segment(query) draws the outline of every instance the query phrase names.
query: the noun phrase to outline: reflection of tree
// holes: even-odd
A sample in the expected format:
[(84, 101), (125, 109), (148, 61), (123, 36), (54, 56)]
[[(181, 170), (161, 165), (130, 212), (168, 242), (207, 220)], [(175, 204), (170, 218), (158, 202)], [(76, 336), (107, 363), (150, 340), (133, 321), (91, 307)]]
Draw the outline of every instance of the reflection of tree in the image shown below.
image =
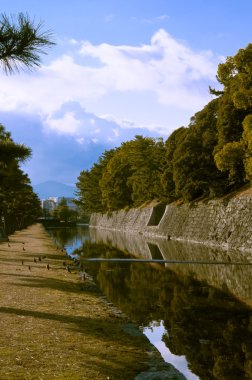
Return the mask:
[[(212, 287), (205, 283), (198, 281), (191, 276), (180, 276), (169, 270), (165, 270), (161, 267), (144, 264), (111, 263), (105, 262), (99, 265), (92, 264), (90, 270), (94, 272), (98, 270), (96, 276), (101, 288), (108, 297), (112, 301), (140, 325), (148, 325), (154, 320), (163, 319), (166, 328), (169, 333), (163, 337), (165, 343), (174, 354), (186, 356), (191, 369), (195, 373), (203, 380), (227, 380), (252, 379), (252, 314), (250, 309), (228, 293)], [(85, 256), (123, 257), (123, 253), (116, 249), (100, 244), (89, 244), (84, 245)]]
[(83, 242), (88, 233), (88, 232), (87, 228), (80, 227), (76, 227), (70, 228), (72, 227), (69, 227), (65, 228), (54, 228), (52, 229), (48, 228), (48, 231), (55, 241), (57, 242), (58, 246), (63, 247), (67, 245), (67, 244), (72, 245), (76, 241), (78, 241)]

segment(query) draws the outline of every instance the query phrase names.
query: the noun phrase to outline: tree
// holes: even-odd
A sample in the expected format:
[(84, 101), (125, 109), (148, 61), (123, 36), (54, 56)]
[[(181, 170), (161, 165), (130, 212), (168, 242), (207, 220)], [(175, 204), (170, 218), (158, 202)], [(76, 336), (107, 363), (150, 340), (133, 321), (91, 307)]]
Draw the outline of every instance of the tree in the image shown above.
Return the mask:
[(0, 185), (0, 214), (1, 218), (4, 223), (4, 228), (7, 235), (13, 232), (17, 229), (21, 229), (34, 222), (41, 212), (40, 201), (30, 185), (30, 181), (27, 175), (20, 169), (17, 161), (13, 161), (12, 164), (11, 170)]
[(243, 133), (243, 138), (245, 147), (244, 160), (244, 166), (247, 180), (252, 181), (252, 115), (248, 115), (244, 120), (243, 125), (244, 132)]
[(215, 160), (218, 168), (224, 172), (228, 173), (229, 186), (233, 186), (242, 185), (250, 177), (245, 175), (245, 171), (248, 172), (250, 164), (250, 153), (246, 152), (246, 142), (244, 146), (244, 137), (247, 143), (249, 139), (248, 134), (244, 129), (244, 120), (251, 114), (252, 104), (252, 44), (250, 44), (244, 49), (240, 49), (234, 57), (227, 57), (226, 62), (219, 65), (218, 70), (217, 78), (224, 87), (223, 95), (219, 99), (217, 128), (218, 132), (218, 143), (214, 150)]
[(0, 186), (3, 181), (5, 177), (10, 175), (13, 165), (16, 161), (20, 162), (24, 162), (28, 158), (29, 158), (31, 154), (31, 150), (23, 144), (17, 144), (12, 140), (9, 132), (6, 132), (4, 126), (0, 123)]
[(65, 222), (69, 222), (70, 219), (76, 219), (77, 215), (76, 215), (77, 213), (68, 206), (65, 198), (62, 198), (58, 205), (53, 211), (53, 216)]
[(128, 186), (132, 189), (132, 198), (134, 206), (138, 206), (145, 202), (153, 200), (160, 200), (163, 195), (163, 188), (161, 184), (161, 177), (164, 169), (165, 157), (165, 147), (162, 139), (156, 139), (137, 135), (134, 140), (128, 142), (127, 151), (128, 160), (130, 164), (132, 173), (127, 182)]
[(244, 155), (244, 145), (243, 141), (234, 141), (224, 145), (223, 149), (216, 153), (214, 158), (215, 158), (216, 165), (219, 170), (225, 172), (225, 171), (229, 173), (229, 177), (228, 177), (230, 185), (239, 185), (243, 183), (244, 177), (244, 167), (243, 163)]
[(231, 91), (231, 95), (235, 108), (240, 109), (247, 110), (251, 111), (252, 105), (252, 44), (250, 44), (244, 49), (240, 49), (234, 57), (227, 57), (226, 62), (221, 64), (219, 64), (217, 78), (220, 83), (224, 85), (224, 92), (230, 89)]
[(161, 176), (161, 183), (163, 188), (164, 194), (163, 200), (169, 202), (173, 201), (177, 198), (175, 190), (174, 173), (174, 162), (173, 160), (174, 156), (174, 152), (181, 142), (187, 131), (186, 127), (181, 127), (172, 132), (172, 133), (166, 141), (165, 144), (165, 157), (164, 170)]
[(176, 196), (181, 197), (186, 201), (190, 201), (200, 196), (205, 196), (209, 194), (216, 195), (217, 189), (217, 185), (223, 177), (216, 167), (213, 156), (213, 152), (217, 142), (217, 131), (216, 127), (217, 119), (217, 115), (216, 110), (218, 106), (218, 100), (215, 99), (208, 103), (202, 110), (198, 112), (192, 117), (188, 128), (178, 130), (179, 132), (176, 145), (173, 143), (172, 157), (172, 170), (175, 187)]
[(77, 203), (82, 210), (87, 213), (107, 211), (102, 202), (102, 192), (100, 186), (100, 182), (108, 162), (113, 156), (115, 151), (112, 149), (108, 151), (105, 151), (99, 159), (98, 163), (95, 163), (90, 170), (85, 170), (81, 172), (78, 178), (78, 182), (76, 183), (78, 199)]
[(142, 136), (135, 136), (135, 139), (124, 143), (109, 156), (95, 164), (91, 170), (82, 172), (77, 185), (80, 193), (80, 201), (88, 211), (101, 211), (116, 210), (120, 208), (137, 206), (153, 200), (168, 202), (181, 198), (185, 201), (191, 201), (199, 197), (214, 196), (220, 196), (252, 180), (252, 43), (244, 49), (240, 49), (234, 57), (227, 57), (226, 62), (219, 65), (217, 78), (223, 86), (223, 91), (217, 91), (210, 88), (211, 94), (218, 96), (192, 117), (188, 128), (182, 127), (174, 131), (164, 144), (162, 139), (147, 138)]
[(54, 45), (52, 34), (50, 31), (43, 31), (43, 22), (36, 23), (30, 19), (28, 15), (20, 13), (15, 17), (10, 18), (4, 14), (0, 14), (0, 62), (6, 74), (16, 72), (18, 72), (20, 68), (26, 67), (31, 69), (40, 66), (41, 61), (40, 54), (46, 54), (44, 49)]
[(128, 179), (131, 175), (132, 171), (124, 144), (124, 145), (117, 149), (107, 164), (99, 183), (102, 195), (102, 203), (106, 210), (115, 210), (124, 208), (126, 206), (132, 206), (132, 189), (128, 183)]
[[(4, 126), (0, 124), (0, 212), (1, 222), (7, 234), (14, 232), (17, 229), (24, 228), (36, 218), (40, 213), (40, 202), (37, 196), (33, 191), (28, 177), (19, 167), (19, 163), (24, 161), (31, 156), (31, 149), (22, 144), (18, 144), (13, 141), (9, 132), (6, 132)], [(54, 45), (50, 31), (42, 31), (43, 24), (41, 22), (36, 25), (26, 14), (19, 13), (17, 17), (8, 18), (5, 14), (0, 14), (0, 64), (6, 74), (10, 74), (14, 72), (18, 72), (20, 68), (26, 67), (31, 69), (40, 65), (40, 55), (45, 53), (45, 48)]]

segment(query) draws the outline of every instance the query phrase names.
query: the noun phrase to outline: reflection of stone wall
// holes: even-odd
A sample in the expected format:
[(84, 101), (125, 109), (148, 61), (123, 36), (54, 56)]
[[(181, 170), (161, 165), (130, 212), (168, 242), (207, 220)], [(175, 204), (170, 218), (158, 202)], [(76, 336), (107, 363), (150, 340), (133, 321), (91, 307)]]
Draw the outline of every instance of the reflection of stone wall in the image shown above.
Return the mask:
[(95, 241), (97, 243), (110, 244), (120, 250), (124, 251), (142, 258), (148, 259), (152, 258), (150, 250), (147, 243), (144, 238), (135, 234), (129, 234), (123, 231), (117, 232), (109, 230), (93, 228), (90, 228), (90, 237), (91, 241)]
[[(213, 261), (229, 262), (232, 256), (232, 262), (240, 262), (247, 263), (243, 253), (236, 251), (225, 251), (211, 247), (209, 248), (203, 245), (179, 242), (181, 241), (168, 241), (164, 239), (146, 237), (135, 234), (131, 234), (123, 232), (118, 232), (102, 229), (90, 228), (90, 233), (91, 239), (101, 243), (110, 244), (119, 249), (137, 256), (148, 259), (152, 258), (150, 248), (148, 243), (155, 244), (159, 249), (164, 259), (168, 260), (187, 261)], [(184, 275), (191, 273), (200, 281), (206, 281), (208, 284), (218, 288), (228, 290), (237, 297), (243, 299), (252, 300), (252, 265), (236, 265), (228, 264), (224, 265), (200, 264), (165, 264), (168, 268)]]
[(165, 212), (160, 222), (157, 226), (147, 226), (154, 211), (152, 207), (148, 207), (136, 209), (131, 209), (127, 211), (120, 210), (109, 214), (94, 214), (91, 216), (90, 225), (95, 227), (116, 230), (122, 230), (142, 234), (148, 236), (157, 236), (165, 238), (169, 235), (172, 240), (178, 240), (202, 243), (211, 246), (220, 246), (229, 250), (229, 248), (252, 252), (252, 196), (241, 196), (228, 200), (216, 200), (186, 204), (179, 206), (171, 204), (166, 206)]
[(243, 299), (252, 300), (252, 284), (251, 280), (252, 276), (252, 265), (232, 265), (232, 263), (241, 263), (246, 264), (243, 253), (239, 251), (225, 251), (211, 247), (207, 247), (203, 245), (178, 242), (174, 241), (166, 241), (162, 239), (158, 244), (159, 248), (163, 255), (164, 259), (170, 260), (169, 259), (181, 261), (196, 261), (225, 262), (229, 264), (167, 264), (167, 267), (177, 272), (186, 275), (190, 272), (194, 273), (197, 279), (201, 281), (205, 281), (212, 286), (225, 290), (229, 290), (233, 294), (238, 297)]

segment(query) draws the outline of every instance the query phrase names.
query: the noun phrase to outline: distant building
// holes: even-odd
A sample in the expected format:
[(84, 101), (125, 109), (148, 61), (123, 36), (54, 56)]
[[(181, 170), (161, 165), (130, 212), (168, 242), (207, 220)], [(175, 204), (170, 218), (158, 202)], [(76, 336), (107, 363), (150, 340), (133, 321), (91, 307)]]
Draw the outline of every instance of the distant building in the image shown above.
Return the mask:
[(42, 203), (42, 208), (45, 215), (51, 214), (53, 211), (60, 203), (63, 199), (65, 200), (68, 207), (72, 210), (77, 210), (78, 208), (76, 204), (74, 202), (74, 198), (66, 197), (50, 197), (47, 199), (43, 199), (41, 203)]
[(45, 200), (42, 200), (42, 208), (44, 213), (46, 214), (50, 214), (57, 206), (57, 202), (55, 198), (52, 197)]

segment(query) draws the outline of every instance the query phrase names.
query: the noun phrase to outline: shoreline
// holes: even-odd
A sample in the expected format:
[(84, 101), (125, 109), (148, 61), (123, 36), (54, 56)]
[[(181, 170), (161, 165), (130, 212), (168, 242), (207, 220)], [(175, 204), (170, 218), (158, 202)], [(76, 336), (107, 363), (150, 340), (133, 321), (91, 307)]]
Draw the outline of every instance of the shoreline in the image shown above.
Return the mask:
[(0, 322), (0, 378), (18, 380), (40, 379), (44, 380), (55, 379), (77, 380), (82, 379), (126, 379), (143, 379), (164, 378), (184, 379), (184, 377), (170, 365), (164, 362), (159, 353), (155, 348), (130, 320), (117, 309), (108, 303), (98, 288), (89, 276), (83, 282), (77, 270), (70, 273), (66, 270), (64, 265), (72, 262), (65, 253), (58, 250), (49, 235), (41, 224), (35, 224), (22, 231), (18, 231), (9, 237), (9, 242), (0, 242), (0, 261), (1, 265), (0, 288), (1, 293), (0, 304), (1, 317)]

